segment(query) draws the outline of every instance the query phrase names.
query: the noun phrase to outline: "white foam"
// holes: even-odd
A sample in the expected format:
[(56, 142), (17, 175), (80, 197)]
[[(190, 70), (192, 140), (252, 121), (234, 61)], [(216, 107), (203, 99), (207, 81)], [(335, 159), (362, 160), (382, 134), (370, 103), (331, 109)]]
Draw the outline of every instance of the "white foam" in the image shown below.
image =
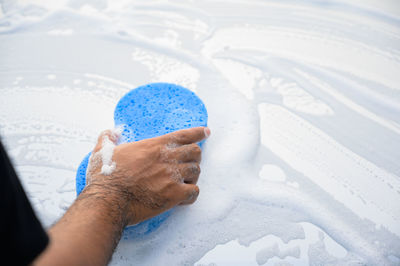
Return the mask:
[[(242, 265), (288, 265), (364, 264), (379, 265), (398, 265), (400, 256), (399, 218), (400, 181), (400, 106), (400, 36), (398, 12), (393, 9), (394, 1), (354, 1), (331, 0), (329, 4), (318, 1), (131, 1), (47, 1), (21, 0), (1, 2), (0, 27), (0, 132), (14, 160), (30, 199), (47, 227), (55, 222), (75, 199), (74, 180), (77, 166), (90, 150), (102, 130), (113, 127), (113, 110), (118, 101), (129, 89), (151, 82), (170, 82), (186, 86), (199, 95), (207, 107), (212, 134), (203, 147), (202, 173), (199, 180), (200, 196), (194, 205), (177, 207), (158, 229), (144, 237), (121, 241), (110, 265), (180, 265), (205, 264), (232, 265), (236, 262)], [(114, 145), (110, 139), (105, 139), (103, 149), (96, 161), (106, 175), (118, 168), (112, 158)]]
[(281, 182), (285, 181), (286, 177), (286, 176), (282, 169), (275, 165), (268, 164), (264, 164), (262, 168), (259, 173), (260, 178), (264, 180), (274, 181)]
[(102, 162), (101, 173), (105, 175), (110, 175), (115, 170), (116, 166), (116, 162), (112, 161), (112, 159), (115, 147), (118, 140), (122, 132), (122, 127), (118, 127), (120, 128), (113, 129), (111, 132), (111, 136), (113, 140), (110, 139), (110, 136), (106, 135), (104, 135), (102, 145), (102, 147), (99, 152), (101, 156)]
[(101, 155), (102, 161), (101, 173), (105, 175), (109, 175), (115, 170), (116, 164), (116, 163), (112, 161), (113, 151), (114, 153), (115, 144), (107, 137), (109, 136), (105, 136), (103, 140), (103, 146), (101, 150), (99, 151)]
[(62, 35), (66, 36), (71, 35), (75, 32), (74, 31), (73, 29), (54, 29), (47, 32), (50, 35)]

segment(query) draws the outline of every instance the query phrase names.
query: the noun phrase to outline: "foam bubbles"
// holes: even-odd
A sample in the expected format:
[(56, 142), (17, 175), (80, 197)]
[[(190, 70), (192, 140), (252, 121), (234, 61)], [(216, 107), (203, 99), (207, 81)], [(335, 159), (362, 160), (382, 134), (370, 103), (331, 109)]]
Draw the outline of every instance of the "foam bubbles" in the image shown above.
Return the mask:
[(108, 175), (112, 174), (116, 167), (116, 163), (112, 160), (114, 149), (122, 132), (122, 127), (120, 127), (115, 129), (110, 132), (112, 134), (108, 135), (106, 134), (103, 136), (102, 147), (99, 152), (102, 160), (101, 174)]
[(262, 168), (259, 173), (260, 178), (264, 180), (274, 181), (281, 182), (285, 181), (286, 177), (285, 173), (282, 170), (282, 169), (275, 165), (265, 164)]
[[(110, 265), (174, 265), (211, 264), (274, 265), (345, 264), (398, 265), (400, 256), (399, 206), (400, 188), (400, 148), (399, 39), (398, 14), (383, 1), (354, 2), (330, 1), (329, 5), (320, 1), (238, 1), (210, 2), (114, 1), (88, 2), (79, 0), (66, 7), (59, 1), (36, 1), (34, 6), (23, 0), (11, 5), (2, 4), (0, 19), (0, 130), (35, 209), (47, 227), (56, 221), (75, 199), (74, 182), (76, 167), (88, 151), (93, 149), (100, 131), (114, 126), (113, 111), (119, 99), (132, 88), (154, 81), (176, 83), (196, 92), (207, 108), (212, 134), (203, 147), (202, 173), (199, 180), (200, 194), (197, 202), (190, 206), (178, 206), (171, 211), (161, 226), (149, 234), (121, 240)], [(102, 165), (105, 175), (117, 167), (112, 160), (114, 143), (104, 138), (104, 149), (94, 161)]]

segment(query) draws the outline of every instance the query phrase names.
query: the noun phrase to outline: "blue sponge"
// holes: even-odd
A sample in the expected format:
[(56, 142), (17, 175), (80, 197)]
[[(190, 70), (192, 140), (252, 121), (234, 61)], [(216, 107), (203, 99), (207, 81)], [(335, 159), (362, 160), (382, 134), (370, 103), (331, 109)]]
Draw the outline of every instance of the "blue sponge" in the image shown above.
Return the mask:
[[(120, 99), (115, 109), (114, 116), (115, 126), (120, 126), (123, 128), (121, 141), (120, 143), (137, 141), (144, 139), (160, 136), (169, 133), (182, 129), (203, 126), (207, 126), (207, 111), (202, 101), (192, 92), (185, 88), (178, 85), (163, 83), (153, 83), (133, 89)], [(134, 226), (127, 227), (124, 233), (124, 237), (139, 236), (153, 232), (169, 216), (170, 212), (167, 212)], [(76, 187), (78, 196), (84, 188), (86, 183), (86, 170), (91, 152), (82, 161), (77, 171), (76, 180)], [(203, 144), (199, 143), (200, 147)]]

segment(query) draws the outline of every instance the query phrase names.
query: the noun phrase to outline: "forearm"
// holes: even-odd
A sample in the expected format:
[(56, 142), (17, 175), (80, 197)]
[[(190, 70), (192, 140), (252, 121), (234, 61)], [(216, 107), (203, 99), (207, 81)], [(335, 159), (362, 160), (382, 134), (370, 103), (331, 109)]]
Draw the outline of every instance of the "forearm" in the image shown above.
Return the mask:
[(104, 265), (108, 263), (117, 244), (120, 238), (122, 231), (126, 224), (126, 219), (124, 218), (125, 206), (120, 206), (120, 201), (113, 197), (112, 193), (107, 193), (101, 188), (94, 186), (88, 186), (80, 195), (71, 207), (60, 220), (60, 221), (49, 230), (50, 243), (47, 248), (34, 264), (39, 265), (54, 265), (55, 260), (60, 265)]
[(197, 143), (209, 136), (210, 132), (208, 128), (198, 127), (174, 132), (160, 137), (116, 145), (118, 140), (108, 130), (102, 133), (92, 154), (101, 156), (101, 152), (105, 140), (114, 141), (115, 147), (113, 151), (112, 161), (115, 162), (116, 167), (112, 173), (105, 175), (101, 172), (102, 164), (98, 162), (99, 156), (91, 156), (89, 160), (88, 173), (87, 177), (90, 182), (71, 207), (55, 226), (50, 229), (50, 244), (33, 264), (40, 265), (104, 265), (108, 263), (126, 225), (133, 225), (164, 212), (179, 204), (190, 204), (195, 201), (199, 193), (199, 189), (196, 185), (200, 172), (201, 150)]

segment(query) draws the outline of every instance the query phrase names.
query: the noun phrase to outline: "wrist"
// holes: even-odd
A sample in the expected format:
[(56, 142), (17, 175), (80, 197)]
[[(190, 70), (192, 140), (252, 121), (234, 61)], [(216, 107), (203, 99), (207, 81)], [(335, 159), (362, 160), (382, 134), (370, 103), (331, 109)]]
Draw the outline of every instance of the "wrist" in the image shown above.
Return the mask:
[(129, 224), (130, 217), (128, 217), (129, 209), (129, 196), (125, 192), (114, 185), (102, 184), (92, 183), (87, 185), (78, 198), (79, 201), (88, 201), (83, 199), (88, 199), (97, 206), (101, 207), (103, 214), (110, 218), (110, 222), (114, 225), (121, 227), (121, 230)]

